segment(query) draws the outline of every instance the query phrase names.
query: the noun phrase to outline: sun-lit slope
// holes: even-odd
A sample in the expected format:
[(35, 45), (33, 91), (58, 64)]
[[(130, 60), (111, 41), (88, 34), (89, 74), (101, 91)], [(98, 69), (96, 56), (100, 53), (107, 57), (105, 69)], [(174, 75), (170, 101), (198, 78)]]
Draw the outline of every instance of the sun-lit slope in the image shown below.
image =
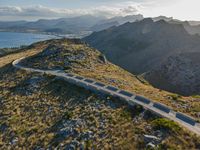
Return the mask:
[[(154, 142), (158, 141), (158, 147), (162, 149), (172, 148), (181, 149), (188, 148), (199, 149), (200, 139), (191, 134), (186, 130), (179, 127), (176, 123), (163, 119), (157, 117), (149, 112), (143, 113), (141, 107), (129, 107), (121, 102), (117, 99), (108, 98), (100, 96), (65, 82), (52, 76), (41, 75), (37, 73), (28, 73), (24, 71), (15, 69), (11, 64), (13, 59), (23, 55), (23, 53), (12, 54), (6, 62), (0, 69), (0, 135), (0, 148), (4, 149), (11, 148), (17, 149), (22, 148), (38, 149), (39, 148), (68, 148), (72, 146), (76, 148), (85, 147), (85, 148), (106, 149), (112, 148), (117, 149), (144, 149), (148, 143), (145, 139), (144, 134), (151, 135), (158, 137)], [(50, 41), (38, 43), (33, 45), (34, 49), (30, 49), (25, 52), (30, 56), (23, 64), (34, 68), (57, 69), (63, 69), (67, 72), (71, 72), (96, 79), (126, 89), (130, 91), (139, 93), (148, 97), (152, 97), (156, 94), (157, 99), (161, 98), (169, 94), (155, 89), (148, 85), (145, 85), (138, 81), (134, 76), (114, 65), (106, 61), (104, 57), (96, 50), (91, 48), (77, 40), (50, 40)], [(3, 56), (0, 61), (3, 61)]]
[(138, 80), (138, 77), (131, 74), (117, 66), (105, 60), (104, 56), (100, 52), (95, 49), (88, 47), (88, 45), (78, 40), (71, 40), (73, 41), (65, 40), (59, 40), (52, 42), (40, 53), (32, 57), (23, 63), (27, 66), (44, 69), (59, 69), (64, 70), (67, 72), (72, 72), (101, 81), (108, 84), (111, 84), (122, 89), (125, 89), (138, 94), (145, 96), (150, 99), (164, 103), (171, 107), (177, 111), (181, 111), (182, 112), (187, 113), (198, 119), (199, 115), (200, 107), (200, 98), (197, 96), (189, 97), (185, 97), (175, 94), (167, 92), (154, 88), (147, 83), (142, 81), (142, 79)]
[(2, 67), (12, 62), (13, 61), (22, 57), (26, 57), (34, 55), (40, 52), (45, 48), (47, 43), (45, 42), (39, 42), (36, 44), (31, 45), (25, 49), (21, 51), (20, 49), (18, 53), (18, 50), (16, 53), (14, 52), (11, 54), (3, 56), (0, 57), (0, 67)]

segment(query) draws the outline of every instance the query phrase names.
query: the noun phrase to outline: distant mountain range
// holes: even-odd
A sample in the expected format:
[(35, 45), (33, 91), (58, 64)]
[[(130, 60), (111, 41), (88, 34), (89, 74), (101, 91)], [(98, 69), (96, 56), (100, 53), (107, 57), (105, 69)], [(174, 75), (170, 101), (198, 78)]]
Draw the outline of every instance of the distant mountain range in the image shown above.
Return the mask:
[(117, 27), (113, 27), (106, 30), (94, 33), (83, 39), (87, 42), (92, 46), (98, 49), (105, 54), (110, 61), (124, 68), (130, 72), (138, 75), (142, 74), (144, 78), (148, 80), (151, 84), (158, 88), (186, 95), (200, 94), (200, 36), (196, 35), (192, 35), (187, 32), (184, 25), (181, 23), (172, 23), (173, 20), (168, 19), (167, 21), (161, 20), (157, 18), (155, 20), (148, 18), (132, 23), (128, 23), (121, 25)]
[(123, 17), (121, 16), (108, 19), (102, 20), (92, 27), (91, 28), (92, 31), (99, 31), (109, 28), (113, 26), (118, 26), (128, 22), (132, 22), (139, 21), (143, 19), (144, 19), (143, 15), (139, 15), (141, 14), (137, 15), (132, 15)]
[(191, 35), (198, 34), (200, 35), (200, 22), (198, 21), (182, 21), (175, 19), (174, 19), (171, 17), (167, 18), (169, 17), (162, 16), (158, 16), (160, 17), (151, 18), (155, 21), (164, 20), (170, 23), (175, 24), (182, 24), (188, 33), (193, 34)]
[[(31, 32), (40, 33), (61, 34), (76, 34), (86, 32), (99, 31), (107, 29), (114, 26), (118, 26), (128, 22), (132, 23), (133, 22), (140, 21), (144, 19), (143, 15), (137, 14), (139, 15), (135, 15), (125, 16), (124, 17), (120, 16), (111, 18), (102, 17), (104, 16), (98, 17), (90, 15), (85, 15), (77, 17), (69, 18), (64, 18), (48, 20), (43, 19), (33, 22), (23, 21), (1, 22), (0, 23), (0, 31), (22, 32)], [(151, 18), (155, 21), (164, 20), (170, 23), (177, 24), (183, 24), (186, 30), (191, 34), (200, 34), (200, 22), (196, 21), (189, 21), (185, 22), (175, 19), (171, 17), (159, 16), (160, 17)]]
[(99, 31), (110, 27), (115, 25), (119, 25), (124, 23), (127, 22), (134, 22), (134, 21), (143, 19), (143, 15), (137, 15), (122, 17), (117, 17), (109, 19), (108, 19), (104, 17), (97, 17), (90, 15), (83, 15), (85, 16), (81, 16), (72, 18), (64, 18), (49, 20), (42, 19), (34, 22), (21, 21), (5, 22), (0, 22), (0, 31), (4, 31), (25, 32), (45, 32), (49, 33), (66, 34), (70, 34), (79, 33), (85, 31)]
[(8, 31), (27, 32), (48, 32), (52, 33), (65, 34), (78, 33), (84, 31), (90, 30), (90, 28), (101, 20), (107, 19), (104, 17), (97, 17), (89, 15), (85, 15), (85, 16), (76, 17), (72, 18), (63, 18), (51, 20), (44, 20), (46, 19), (39, 20), (35, 22), (18, 21), (16, 22), (0, 22), (0, 30), (3, 31)]

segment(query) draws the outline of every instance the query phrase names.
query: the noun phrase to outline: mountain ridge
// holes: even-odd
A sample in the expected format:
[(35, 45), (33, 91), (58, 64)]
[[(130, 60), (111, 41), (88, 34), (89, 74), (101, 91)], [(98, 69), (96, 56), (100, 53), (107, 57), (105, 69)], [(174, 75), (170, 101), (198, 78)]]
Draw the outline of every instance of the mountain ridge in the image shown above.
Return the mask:
[[(185, 29), (183, 24), (172, 24), (162, 20), (155, 22), (150, 18), (137, 22), (131, 23), (127, 23), (118, 27), (114, 27), (106, 30), (94, 33), (83, 39), (87, 42), (92, 46), (98, 49), (105, 54), (110, 61), (120, 66), (134, 74), (142, 74), (150, 71), (155, 68), (159, 67), (160, 64), (164, 63), (167, 58), (171, 56), (189, 52), (190, 53), (199, 52), (199, 47), (200, 37), (197, 35), (190, 35)], [(198, 90), (195, 92), (189, 92), (185, 91), (185, 93), (194, 94), (198, 94), (200, 91)], [(184, 91), (178, 91), (178, 93), (184, 94)], [(158, 84), (153, 84), (155, 81), (151, 81), (152, 84), (156, 86)], [(161, 89), (165, 89), (165, 85), (164, 84)], [(189, 91), (194, 91), (195, 87)], [(198, 78), (197, 74), (194, 78)], [(185, 80), (185, 82), (189, 82), (189, 80)]]

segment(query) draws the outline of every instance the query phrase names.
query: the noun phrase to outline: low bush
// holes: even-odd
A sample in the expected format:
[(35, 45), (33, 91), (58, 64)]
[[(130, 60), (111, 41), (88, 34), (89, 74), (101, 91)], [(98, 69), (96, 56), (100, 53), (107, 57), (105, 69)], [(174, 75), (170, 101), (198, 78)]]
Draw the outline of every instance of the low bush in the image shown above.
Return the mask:
[(166, 130), (174, 132), (176, 132), (176, 133), (180, 131), (181, 129), (179, 125), (173, 121), (162, 118), (158, 118), (160, 119), (157, 119), (153, 121), (152, 122), (153, 128), (159, 130), (163, 129)]
[(67, 112), (66, 111), (63, 117), (63, 118), (67, 119), (71, 119), (73, 115), (73, 113), (68, 111)]

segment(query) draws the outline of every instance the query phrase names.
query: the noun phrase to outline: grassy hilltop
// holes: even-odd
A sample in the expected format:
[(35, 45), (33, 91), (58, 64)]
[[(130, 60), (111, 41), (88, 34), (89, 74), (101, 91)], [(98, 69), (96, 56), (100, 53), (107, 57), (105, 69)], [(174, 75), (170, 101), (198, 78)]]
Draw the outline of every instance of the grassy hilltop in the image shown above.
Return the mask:
[[(145, 113), (141, 107), (129, 107), (117, 99), (94, 94), (88, 91), (65, 82), (53, 76), (41, 75), (37, 73), (30, 73), (13, 68), (11, 64), (13, 60), (26, 56), (28, 58), (23, 62), (23, 65), (35, 68), (48, 69), (59, 69), (95, 79), (135, 93), (143, 95), (166, 104), (177, 110), (187, 113), (197, 118), (198, 116), (199, 97), (185, 97), (156, 89), (146, 83), (142, 82), (128, 72), (105, 60), (101, 53), (78, 40), (70, 40), (64, 39), (60, 40), (51, 40), (37, 43), (30, 46), (24, 51), (0, 57), (0, 132), (0, 148), (5, 149), (9, 148), (16, 149), (24, 149), (54, 148), (56, 147), (62, 149), (66, 148), (105, 149), (145, 149), (151, 142), (158, 147), (154, 149), (200, 149), (200, 139), (175, 123), (166, 119), (162, 119), (146, 111)], [(189, 109), (185, 109), (186, 105), (190, 105)], [(153, 136), (151, 139), (147, 135)]]

